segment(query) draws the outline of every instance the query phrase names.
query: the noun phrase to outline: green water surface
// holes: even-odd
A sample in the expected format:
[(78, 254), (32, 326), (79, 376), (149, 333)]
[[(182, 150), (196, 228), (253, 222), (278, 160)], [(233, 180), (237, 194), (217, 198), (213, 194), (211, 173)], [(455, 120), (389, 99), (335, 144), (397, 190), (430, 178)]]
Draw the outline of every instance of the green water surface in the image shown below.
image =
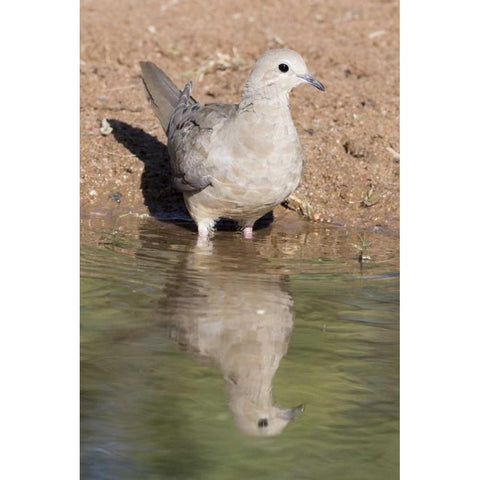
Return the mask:
[(219, 232), (209, 245), (197, 245), (195, 232), (177, 225), (163, 224), (153, 219), (128, 218), (113, 222), (89, 219), (82, 221), (81, 280), (81, 474), (83, 479), (273, 479), (383, 480), (399, 478), (399, 288), (397, 238), (382, 233), (368, 232), (370, 263), (359, 264), (358, 233), (289, 221), (256, 232), (253, 242), (234, 232)]

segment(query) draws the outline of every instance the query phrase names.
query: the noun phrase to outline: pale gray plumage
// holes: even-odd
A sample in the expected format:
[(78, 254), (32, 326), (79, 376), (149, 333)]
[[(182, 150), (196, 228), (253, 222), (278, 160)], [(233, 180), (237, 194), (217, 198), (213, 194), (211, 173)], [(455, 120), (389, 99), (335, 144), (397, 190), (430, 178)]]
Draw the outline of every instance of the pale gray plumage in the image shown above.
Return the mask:
[(183, 193), (186, 205), (197, 225), (200, 236), (205, 237), (212, 233), (216, 220), (222, 217), (235, 219), (243, 229), (245, 237), (251, 238), (254, 222), (286, 199), (296, 188), (300, 179), (304, 159), (297, 133), (290, 114), (289, 103), (289, 91), (298, 85), (308, 83), (323, 91), (324, 86), (309, 73), (302, 57), (297, 53), (286, 48), (266, 51), (256, 63), (245, 86), (240, 104), (200, 104), (191, 97), (192, 85), (190, 81), (181, 92), (163, 71), (150, 62), (141, 62), (142, 74), (147, 96), (167, 135), (169, 154), (174, 175), (173, 184)]
[(255, 244), (239, 242), (233, 248), (231, 243), (212, 244), (200, 242), (200, 246), (188, 251), (181, 264), (174, 266), (175, 273), (167, 283), (164, 297), (166, 302), (162, 309), (166, 312), (160, 321), (170, 325), (171, 338), (175, 339), (180, 347), (205, 362), (216, 366), (222, 371), (229, 398), (229, 406), (237, 425), (241, 431), (249, 435), (267, 436), (280, 434), (292, 420), (298, 419), (305, 406), (287, 407), (276, 402), (274, 397), (274, 379), (283, 357), (287, 352), (294, 324), (294, 305), (283, 276), (271, 272), (265, 273), (268, 263), (258, 252)]

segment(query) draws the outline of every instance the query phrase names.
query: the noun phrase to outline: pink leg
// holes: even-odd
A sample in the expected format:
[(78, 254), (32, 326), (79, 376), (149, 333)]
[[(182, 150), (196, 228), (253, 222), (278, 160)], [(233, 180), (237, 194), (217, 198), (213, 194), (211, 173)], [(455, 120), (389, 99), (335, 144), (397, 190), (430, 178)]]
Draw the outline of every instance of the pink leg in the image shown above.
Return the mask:
[(253, 226), (249, 225), (248, 225), (243, 228), (243, 235), (245, 239), (252, 239), (253, 237)]
[(197, 224), (198, 230), (198, 236), (201, 238), (208, 239), (210, 235), (212, 235), (214, 230), (215, 220), (210, 218), (200, 220)]
[(206, 229), (200, 229), (199, 227), (198, 232), (198, 236), (199, 238), (208, 239), (209, 235), (209, 231)]

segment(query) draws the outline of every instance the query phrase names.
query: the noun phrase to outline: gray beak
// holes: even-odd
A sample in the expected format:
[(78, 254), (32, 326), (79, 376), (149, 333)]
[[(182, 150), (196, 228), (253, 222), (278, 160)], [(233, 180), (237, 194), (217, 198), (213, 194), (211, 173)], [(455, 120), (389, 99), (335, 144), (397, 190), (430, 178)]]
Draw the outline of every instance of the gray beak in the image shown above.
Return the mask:
[(295, 407), (283, 409), (282, 415), (281, 415), (284, 420), (289, 421), (295, 420), (298, 419), (305, 409), (305, 404), (301, 404)]
[(325, 88), (323, 84), (314, 78), (311, 74), (307, 73), (308, 74), (299, 75), (301, 74), (297, 75), (297, 76), (309, 84), (322, 91), (325, 91)]

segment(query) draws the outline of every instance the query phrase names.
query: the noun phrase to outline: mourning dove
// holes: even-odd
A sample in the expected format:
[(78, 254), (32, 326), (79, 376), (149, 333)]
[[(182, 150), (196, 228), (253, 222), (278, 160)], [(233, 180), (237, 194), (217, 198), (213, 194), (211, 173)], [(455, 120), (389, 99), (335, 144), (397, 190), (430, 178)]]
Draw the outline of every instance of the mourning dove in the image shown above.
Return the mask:
[[(171, 338), (176, 340), (181, 348), (200, 360), (202, 364), (213, 364), (221, 370), (228, 392), (230, 409), (237, 426), (243, 433), (250, 435), (267, 436), (280, 434), (292, 420), (298, 419), (304, 409), (304, 405), (289, 407), (277, 404), (274, 397), (274, 379), (283, 357), (287, 352), (294, 325), (294, 300), (288, 291), (284, 275), (265, 273), (266, 260), (259, 255), (254, 244), (247, 242), (238, 242), (233, 257), (230, 242), (221, 245), (209, 244), (210, 250), (197, 246), (184, 255), (180, 264), (176, 264), (165, 285), (160, 321), (169, 326)], [(252, 277), (250, 273), (254, 270), (260, 272)]]
[(216, 221), (220, 218), (229, 218), (234, 220), (242, 227), (245, 238), (252, 238), (253, 224), (260, 218), (286, 199), (296, 188), (300, 180), (304, 159), (299, 139), (289, 110), (289, 93), (294, 87), (307, 83), (323, 91), (325, 87), (309, 73), (302, 57), (294, 51), (287, 49), (273, 49), (265, 52), (256, 62), (247, 81), (239, 104), (202, 104), (191, 98), (192, 82), (187, 83), (181, 92), (166, 74), (152, 62), (141, 62), (143, 81), (148, 98), (167, 136), (167, 145), (174, 176), (173, 181), (176, 188), (182, 191), (187, 209), (197, 225), (199, 237), (206, 238), (213, 232)]

